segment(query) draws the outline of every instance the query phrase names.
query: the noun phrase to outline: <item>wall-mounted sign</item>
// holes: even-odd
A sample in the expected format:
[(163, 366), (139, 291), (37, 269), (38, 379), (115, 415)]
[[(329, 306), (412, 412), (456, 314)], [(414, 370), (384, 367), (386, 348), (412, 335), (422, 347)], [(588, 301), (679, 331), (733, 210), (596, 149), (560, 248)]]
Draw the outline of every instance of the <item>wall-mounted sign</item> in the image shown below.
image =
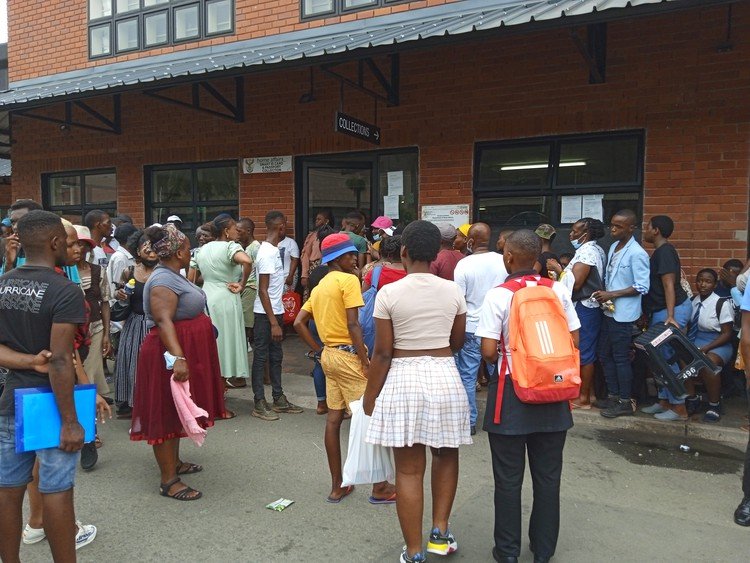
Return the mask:
[(422, 206), (422, 219), (428, 221), (435, 223), (449, 223), (456, 227), (470, 222), (470, 209), (468, 204), (453, 204), (451, 205), (426, 205)]
[(270, 157), (264, 157), (246, 158), (242, 159), (242, 165), (243, 173), (247, 174), (288, 172), (292, 172), (292, 156), (274, 156)]
[(380, 133), (380, 128), (373, 124), (368, 123), (348, 115), (337, 111), (335, 119), (335, 131), (343, 133), (376, 145), (380, 145), (381, 134)]

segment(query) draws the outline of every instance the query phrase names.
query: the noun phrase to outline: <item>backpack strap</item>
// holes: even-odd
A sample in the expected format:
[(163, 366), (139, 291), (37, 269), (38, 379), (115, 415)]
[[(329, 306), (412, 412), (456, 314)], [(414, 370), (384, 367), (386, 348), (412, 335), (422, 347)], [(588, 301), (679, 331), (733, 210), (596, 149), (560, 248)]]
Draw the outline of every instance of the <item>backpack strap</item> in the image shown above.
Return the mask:
[(721, 313), (723, 309), (724, 305), (727, 301), (731, 301), (731, 297), (719, 297), (719, 298), (716, 303), (716, 312), (717, 320), (721, 326)]
[(372, 269), (371, 283), (371, 287), (374, 287), (377, 293), (380, 275), (382, 270), (382, 266), (377, 266)]
[[(501, 418), (502, 403), (504, 392), (506, 373), (509, 367), (509, 363), (507, 357), (502, 325), (500, 328), (500, 338), (498, 350), (501, 356), (501, 360), (498, 373), (498, 385), (497, 396), (494, 414), (494, 424), (500, 424)], [(533, 282), (537, 285), (552, 288), (555, 283), (549, 278), (536, 275), (529, 275), (519, 278), (514, 278), (498, 286), (507, 289), (514, 293), (523, 288), (527, 287), (527, 282)]]

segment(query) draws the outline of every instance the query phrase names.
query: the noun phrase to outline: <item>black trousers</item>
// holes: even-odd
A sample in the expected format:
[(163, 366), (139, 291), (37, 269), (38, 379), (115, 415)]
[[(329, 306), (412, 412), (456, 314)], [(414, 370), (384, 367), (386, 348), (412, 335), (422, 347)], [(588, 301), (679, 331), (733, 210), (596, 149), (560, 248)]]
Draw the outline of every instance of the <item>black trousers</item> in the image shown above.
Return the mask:
[(511, 435), (489, 434), (495, 485), (494, 501), (495, 509), (494, 541), (496, 549), (501, 556), (520, 556), (521, 544), (521, 494), (527, 451), (533, 484), (533, 506), (529, 527), (529, 539), (537, 557), (553, 557), (559, 535), (560, 509), (560, 484), (566, 431), (558, 432)]
[[(743, 478), (742, 486), (743, 488), (744, 497), (750, 497), (750, 437), (749, 437), (745, 460)], [(750, 415), (750, 390), (746, 391), (748, 403), (748, 412)]]

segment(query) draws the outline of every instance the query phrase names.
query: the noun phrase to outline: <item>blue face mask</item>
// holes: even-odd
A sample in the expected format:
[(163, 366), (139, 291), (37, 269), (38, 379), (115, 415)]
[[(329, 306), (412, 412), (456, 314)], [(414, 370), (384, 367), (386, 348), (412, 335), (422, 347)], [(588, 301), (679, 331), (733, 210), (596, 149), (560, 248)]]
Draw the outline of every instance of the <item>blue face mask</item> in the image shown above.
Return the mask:
[(583, 244), (580, 240), (580, 238), (572, 241), (571, 240), (571, 244), (575, 250), (579, 249), (582, 245)]
[(375, 234), (374, 233), (372, 237), (375, 242), (380, 241), (382, 237), (380, 237), (382, 236), (378, 233)]

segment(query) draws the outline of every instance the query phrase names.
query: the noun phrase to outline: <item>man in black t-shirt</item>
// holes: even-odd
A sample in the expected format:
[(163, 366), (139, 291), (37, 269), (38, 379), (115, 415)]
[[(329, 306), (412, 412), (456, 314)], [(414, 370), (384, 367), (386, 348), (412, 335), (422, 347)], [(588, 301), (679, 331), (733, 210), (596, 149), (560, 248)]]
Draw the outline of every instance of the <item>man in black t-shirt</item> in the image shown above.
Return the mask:
[[(84, 322), (84, 297), (78, 286), (55, 272), (54, 268), (65, 264), (67, 257), (67, 235), (59, 217), (49, 212), (36, 210), (30, 212), (17, 222), (17, 234), (26, 254), (26, 264), (0, 277), (0, 343), (18, 355), (18, 359), (4, 362), (9, 371), (5, 388), (0, 399), (0, 560), (17, 560), (21, 537), (23, 496), (27, 485), (32, 479), (32, 470), (35, 460), (39, 460), (39, 489), (43, 497), (44, 526), (54, 561), (74, 561), (76, 529), (73, 502), (73, 489), (79, 452), (83, 445), (84, 434), (76, 415), (73, 394), (75, 379), (73, 363), (73, 344), (77, 325)], [(14, 389), (51, 386), (62, 421), (59, 447), (21, 453), (15, 452)], [(32, 359), (46, 357), (49, 349), (49, 366), (44, 368)]]
[[(674, 231), (674, 224), (671, 218), (662, 215), (653, 217), (643, 232), (644, 241), (653, 245), (655, 249), (650, 259), (650, 289), (644, 300), (644, 312), (650, 316), (650, 327), (659, 324), (672, 325), (684, 331), (691, 317), (692, 305), (681, 285), (681, 263), (676, 248), (667, 241)], [(664, 421), (674, 421), (688, 419), (684, 399), (675, 398), (666, 388), (660, 388), (659, 395), (660, 403), (641, 409), (645, 414), (653, 414), (656, 419)]]

